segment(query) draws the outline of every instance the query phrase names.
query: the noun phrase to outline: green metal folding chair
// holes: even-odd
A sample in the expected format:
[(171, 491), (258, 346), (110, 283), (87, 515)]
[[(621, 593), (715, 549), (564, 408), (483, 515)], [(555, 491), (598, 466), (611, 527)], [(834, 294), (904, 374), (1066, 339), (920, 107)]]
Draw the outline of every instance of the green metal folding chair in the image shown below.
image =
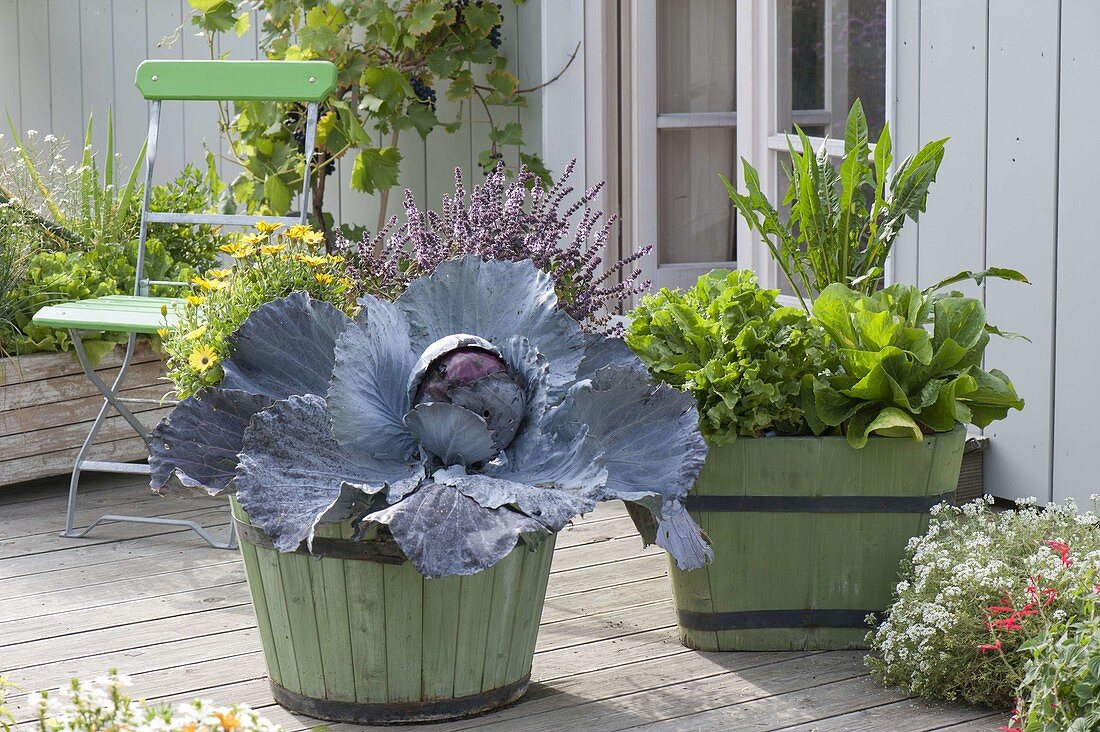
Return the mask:
[[(215, 548), (235, 548), (237, 539), (231, 521), (228, 540), (220, 543), (195, 521), (181, 519), (105, 514), (81, 530), (73, 529), (80, 475), (85, 471), (149, 475), (150, 465), (90, 460), (86, 457), (111, 408), (117, 412), (149, 444), (149, 432), (125, 404), (134, 402), (163, 403), (158, 400), (123, 398), (119, 393), (134, 353), (137, 335), (151, 334), (173, 322), (180, 299), (149, 296), (151, 285), (183, 285), (187, 283), (152, 281), (143, 277), (149, 223), (160, 223), (250, 226), (261, 220), (304, 225), (309, 207), (309, 177), (315, 142), (319, 103), (328, 97), (336, 86), (336, 68), (327, 61), (147, 61), (138, 65), (135, 84), (149, 103), (149, 118), (144, 191), (136, 266), (136, 279), (132, 296), (113, 296), (51, 305), (38, 311), (32, 320), (37, 324), (70, 331), (77, 358), (88, 377), (105, 399), (75, 461), (70, 483), (64, 537), (82, 537), (101, 523), (118, 522), (180, 526), (191, 529)], [(246, 215), (195, 214), (180, 212), (151, 212), (149, 208), (161, 110), (163, 100), (288, 101), (308, 103), (305, 146), (306, 166), (300, 200), (299, 217), (261, 217)], [(114, 381), (109, 385), (98, 376), (90, 362), (81, 339), (83, 333), (104, 331), (128, 334), (124, 358)]]

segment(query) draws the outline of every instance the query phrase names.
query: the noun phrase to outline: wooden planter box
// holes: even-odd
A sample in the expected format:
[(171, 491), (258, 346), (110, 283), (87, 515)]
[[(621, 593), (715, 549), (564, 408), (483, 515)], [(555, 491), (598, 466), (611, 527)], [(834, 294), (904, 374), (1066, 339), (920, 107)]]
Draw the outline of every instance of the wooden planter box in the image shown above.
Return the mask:
[(274, 698), (285, 708), (316, 718), (360, 724), (381, 724), (438, 721), (482, 713), (520, 699), (528, 685), (554, 547), (553, 535), (532, 550), (520, 545), (498, 564), (474, 575), (427, 580), (410, 564), (393, 542), (350, 541), (351, 524), (319, 526), (312, 547), (323, 559), (304, 552), (279, 553), (257, 529), (252, 529), (241, 506), (231, 498), (235, 518), (241, 521), (240, 545)]
[[(102, 396), (84, 373), (71, 352), (22, 356), (0, 360), (0, 486), (70, 473), (76, 456), (103, 402)], [(118, 461), (139, 461), (148, 457), (147, 447), (125, 420), (111, 410), (90, 454), (91, 459)], [(172, 388), (166, 380), (163, 357), (153, 352), (147, 344), (139, 344), (125, 381), (122, 395), (133, 398), (161, 399)], [(172, 408), (153, 404), (130, 404), (131, 408), (145, 426), (153, 427)], [(116, 375), (125, 349), (120, 346), (100, 361), (95, 371), (109, 385)]]
[(864, 449), (852, 450), (844, 437), (775, 437), (739, 440), (712, 449), (688, 500), (689, 511), (711, 538), (716, 556), (712, 565), (686, 573), (669, 564), (683, 644), (699, 650), (827, 650), (863, 647), (867, 615), (884, 611), (890, 602), (907, 542), (927, 529), (930, 506), (955, 496), (964, 449), (965, 430), (960, 427), (949, 433), (926, 436), (922, 443), (906, 439), (872, 438)]

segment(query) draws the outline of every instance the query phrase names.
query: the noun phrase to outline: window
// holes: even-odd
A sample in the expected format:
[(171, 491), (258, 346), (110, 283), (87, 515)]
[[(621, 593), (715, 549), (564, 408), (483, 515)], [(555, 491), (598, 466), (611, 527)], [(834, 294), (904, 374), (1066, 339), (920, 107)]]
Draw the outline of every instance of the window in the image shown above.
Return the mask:
[(658, 248), (660, 264), (728, 263), (736, 260), (734, 220), (728, 198), (717, 177), (734, 170), (736, 158), (735, 2), (725, 0), (661, 0), (658, 6), (657, 29), (657, 155), (658, 240), (677, 244)]
[[(777, 133), (793, 132), (796, 124), (810, 137), (842, 140), (847, 113), (855, 99), (861, 99), (867, 118), (872, 141), (881, 133), (886, 117), (886, 0), (786, 0), (777, 4), (776, 74)], [(785, 136), (781, 133), (782, 149), (786, 148)]]
[(634, 246), (653, 242), (656, 251), (643, 267), (655, 286), (687, 286), (710, 268), (751, 266), (770, 287), (780, 285), (763, 244), (737, 219), (718, 175), (741, 182), (740, 158), (744, 158), (760, 171), (762, 187), (774, 201), (786, 190), (780, 166), (787, 153), (787, 135), (797, 123), (818, 145), (827, 135), (831, 150), (842, 151), (846, 114), (855, 97), (862, 100), (874, 140), (887, 119), (887, 9), (892, 0), (617, 0), (622, 26), (620, 73), (631, 82), (624, 94), (623, 144), (619, 153), (631, 211), (629, 242)]

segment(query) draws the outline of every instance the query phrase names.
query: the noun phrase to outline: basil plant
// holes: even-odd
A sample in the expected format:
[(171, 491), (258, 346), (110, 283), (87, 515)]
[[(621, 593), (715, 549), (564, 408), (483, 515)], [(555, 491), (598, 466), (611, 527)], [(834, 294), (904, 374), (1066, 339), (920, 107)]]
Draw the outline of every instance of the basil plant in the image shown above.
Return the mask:
[(604, 500), (626, 500), (646, 542), (660, 544), (685, 569), (700, 568), (713, 553), (682, 503), (707, 455), (692, 395), (652, 382), (643, 366), (621, 340), (585, 332), (558, 304), (551, 278), (528, 262), (485, 261), (469, 256), (441, 264), (432, 275), (415, 280), (394, 303), (365, 296), (354, 320), (330, 305), (296, 292), (254, 311), (233, 336), (222, 382), (182, 401), (154, 430), (151, 453), (152, 485), (159, 492), (200, 489), (212, 494), (234, 493), (251, 520), (284, 552), (310, 543), (318, 523), (355, 521), (359, 535), (384, 526), (415, 567), (427, 578), (472, 574), (494, 565), (521, 543), (535, 543)]

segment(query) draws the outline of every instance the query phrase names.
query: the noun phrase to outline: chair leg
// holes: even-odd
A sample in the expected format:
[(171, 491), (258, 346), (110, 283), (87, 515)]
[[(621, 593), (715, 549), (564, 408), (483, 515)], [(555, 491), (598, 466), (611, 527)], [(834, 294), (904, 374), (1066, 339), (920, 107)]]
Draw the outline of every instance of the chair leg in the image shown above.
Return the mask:
[(87, 530), (78, 533), (73, 530), (79, 482), (86, 455), (101, 427), (108, 410), (109, 402), (105, 399), (89, 432), (82, 445), (74, 462), (73, 470), (71, 475), (67, 505), (65, 529), (61, 534), (62, 537), (77, 538), (84, 535)]
[(231, 519), (228, 538), (225, 542), (218, 541), (199, 524), (190, 520), (105, 514), (81, 530), (74, 529), (78, 489), (81, 473), (86, 470), (130, 474), (149, 474), (149, 465), (87, 460), (86, 456), (103, 424), (108, 412), (113, 407), (148, 445), (150, 437), (148, 432), (133, 413), (119, 399), (118, 394), (123, 380), (132, 360), (136, 343), (136, 334), (130, 334), (124, 356), (117, 376), (109, 387), (96, 373), (84, 348), (79, 331), (70, 330), (78, 360), (87, 376), (103, 395), (104, 401), (76, 458), (70, 481), (65, 528), (60, 535), (67, 538), (81, 538), (101, 523), (116, 522), (179, 526), (195, 531), (201, 538), (213, 547), (224, 549), (234, 549), (238, 546), (235, 527)]

